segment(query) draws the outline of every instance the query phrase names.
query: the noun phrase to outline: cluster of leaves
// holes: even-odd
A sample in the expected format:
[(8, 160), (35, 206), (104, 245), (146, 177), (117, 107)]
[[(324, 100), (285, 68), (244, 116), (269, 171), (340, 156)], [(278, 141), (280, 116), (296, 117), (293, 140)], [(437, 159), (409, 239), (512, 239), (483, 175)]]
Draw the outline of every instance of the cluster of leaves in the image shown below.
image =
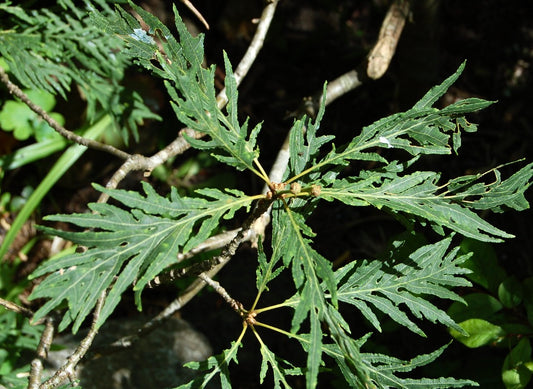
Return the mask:
[(460, 342), (470, 348), (477, 348), (485, 346), (492, 346), (511, 349), (504, 361), (502, 368), (502, 380), (507, 388), (526, 388), (531, 380), (533, 369), (533, 361), (530, 338), (533, 331), (533, 278), (529, 277), (521, 281), (514, 276), (509, 276), (503, 267), (499, 265), (495, 251), (490, 244), (469, 239), (465, 239), (461, 244), (461, 251), (474, 253), (462, 266), (471, 270), (467, 277), (480, 288), (476, 291), (463, 296), (468, 305), (453, 303), (447, 312), (469, 336), (464, 335), (452, 329), (450, 331), (451, 335)]
[[(46, 9), (28, 12), (23, 8), (6, 2), (0, 5), (0, 14), (5, 14), (4, 19), (13, 25), (3, 25), (3, 30), (0, 34), (0, 55), (19, 82), (27, 88), (43, 91), (66, 98), (74, 82), (87, 103), (87, 116), (90, 122), (94, 122), (104, 112), (112, 115), (120, 124), (121, 134), (127, 143), (130, 132), (138, 139), (137, 125), (145, 119), (158, 117), (147, 108), (139, 94), (121, 85), (125, 70), (130, 65), (129, 58), (121, 53), (122, 41), (115, 36), (104, 33), (87, 21), (87, 9), (94, 9), (95, 4), (84, 0), (84, 7), (77, 6), (70, 0), (58, 0), (58, 13)], [(105, 13), (112, 13), (111, 9), (105, 0), (94, 1)]]
[[(413, 170), (416, 161), (425, 154), (450, 154), (459, 150), (462, 131), (476, 132), (476, 125), (468, 122), (463, 115), (489, 106), (491, 102), (475, 98), (459, 101), (443, 109), (434, 108), (434, 104), (461, 74), (464, 63), (453, 75), (431, 90), (410, 110), (380, 120), (365, 128), (347, 145), (337, 147), (332, 142), (334, 136), (317, 136), (324, 110), (323, 106), (314, 122), (303, 117), (292, 125), (290, 140), (290, 162), (282, 184), (273, 194), (271, 247), (258, 249), (257, 296), (238, 339), (220, 354), (189, 366), (204, 371), (204, 375), (183, 387), (203, 386), (219, 375), (222, 387), (231, 387), (228, 365), (237, 361), (244, 334), (249, 328), (258, 339), (263, 360), (259, 377), (263, 381), (270, 367), (276, 387), (289, 387), (287, 375), (305, 375), (307, 388), (316, 387), (320, 370), (333, 360), (348, 384), (357, 388), (418, 387), (442, 388), (475, 385), (473, 381), (450, 378), (409, 378), (402, 375), (437, 359), (446, 347), (405, 361), (386, 355), (361, 351), (369, 335), (357, 337), (340, 313), (339, 305), (347, 304), (357, 309), (378, 332), (382, 330), (379, 317), (384, 315), (417, 334), (426, 336), (417, 322), (426, 320), (448, 326), (462, 335), (468, 334), (448, 314), (430, 301), (433, 297), (465, 303), (451, 288), (471, 285), (463, 276), (469, 271), (462, 266), (469, 256), (452, 245), (454, 233), (487, 242), (496, 242), (512, 236), (491, 225), (474, 212), (480, 210), (525, 209), (528, 205), (523, 195), (533, 176), (533, 163), (503, 181), (497, 168), (491, 171), (497, 179), (489, 185), (481, 181), (482, 175), (470, 175), (439, 183), (439, 173)], [(31, 297), (49, 299), (35, 315), (35, 321), (68, 303), (59, 327), (61, 331), (72, 324), (75, 332), (93, 308), (102, 291), (109, 290), (98, 324), (102, 324), (118, 304), (124, 290), (133, 285), (140, 308), (142, 290), (151, 279), (170, 266), (182, 266), (176, 259), (179, 252), (185, 253), (209, 237), (224, 218), (230, 218), (240, 209), (250, 210), (254, 201), (266, 198), (264, 194), (248, 195), (237, 190), (198, 189), (192, 197), (182, 196), (174, 189), (168, 198), (160, 196), (149, 184), (143, 184), (144, 194), (95, 186), (119, 204), (90, 204), (93, 214), (51, 215), (48, 220), (66, 222), (90, 231), (70, 232), (42, 227), (45, 232), (60, 236), (86, 248), (84, 252), (70, 252), (49, 260), (36, 270), (32, 277), (48, 276), (34, 291)], [(93, 10), (90, 19), (100, 37), (120, 37), (125, 60), (131, 60), (163, 78), (178, 119), (191, 128), (207, 135), (207, 140), (189, 140), (196, 149), (211, 151), (218, 160), (238, 170), (248, 170), (271, 185), (259, 161), (260, 154), (256, 142), (260, 125), (249, 131), (247, 122), (239, 123), (237, 115), (237, 88), (229, 60), (225, 55), (226, 87), (229, 102), (226, 111), (218, 108), (214, 84), (214, 67), (204, 68), (203, 36), (191, 37), (176, 11), (174, 17), (179, 40), (154, 16), (132, 5), (137, 18), (120, 8), (113, 12), (100, 3), (103, 11)], [(337, 200), (348, 206), (373, 206), (393, 214), (409, 226), (430, 225), (443, 239), (421, 247), (405, 258), (400, 254), (408, 239), (395, 241), (385, 259), (358, 259), (334, 271), (330, 262), (313, 247), (314, 233), (306, 222), (315, 209)], [(298, 367), (276, 356), (262, 339), (259, 331), (261, 327), (275, 330), (300, 343), (307, 356), (306, 366)], [(290, 272), (296, 293), (275, 306), (258, 308), (260, 297), (267, 289), (268, 283), (283, 271)], [(283, 307), (293, 308), (291, 328), (287, 330), (260, 321), (261, 312)], [(354, 161), (372, 161), (376, 167), (343, 177), (341, 169)], [(402, 160), (387, 160), (387, 151), (399, 150)]]
[[(44, 325), (31, 325), (29, 321), (24, 317), (15, 312), (10, 311), (0, 306), (0, 375), (2, 383), (8, 385), (24, 385), (28, 382), (24, 373), (29, 370), (29, 361), (38, 346), (41, 333), (43, 330)], [(0, 262), (0, 297), (8, 301), (12, 301), (19, 304), (18, 295), (23, 292), (27, 282), (25, 281), (14, 282), (17, 265), (5, 262)]]

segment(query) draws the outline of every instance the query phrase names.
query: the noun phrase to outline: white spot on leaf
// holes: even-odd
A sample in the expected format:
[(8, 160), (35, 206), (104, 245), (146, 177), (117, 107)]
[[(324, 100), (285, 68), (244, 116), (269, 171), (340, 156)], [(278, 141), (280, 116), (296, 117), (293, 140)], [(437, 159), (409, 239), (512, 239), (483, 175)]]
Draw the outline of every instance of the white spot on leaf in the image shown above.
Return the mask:
[(386, 144), (388, 148), (392, 148), (392, 146), (389, 140), (385, 137), (381, 136), (379, 139), (380, 142)]
[(137, 29), (134, 29), (132, 34), (130, 34), (131, 37), (136, 40), (140, 41), (144, 43), (152, 44), (156, 44), (153, 38), (147, 34), (144, 30), (140, 28), (135, 28)]

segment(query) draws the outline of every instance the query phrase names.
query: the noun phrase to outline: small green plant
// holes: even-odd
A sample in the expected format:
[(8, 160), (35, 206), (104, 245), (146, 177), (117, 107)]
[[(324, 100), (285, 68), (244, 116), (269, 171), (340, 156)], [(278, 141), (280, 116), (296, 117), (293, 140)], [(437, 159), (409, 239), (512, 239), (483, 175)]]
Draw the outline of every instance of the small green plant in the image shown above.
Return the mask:
[[(19, 140), (25, 140), (32, 136), (38, 141), (60, 137), (60, 135), (56, 132), (41, 118), (25, 104), (20, 102), (10, 100), (5, 102), (0, 112), (0, 121), (2, 124), (2, 129), (6, 131), (13, 131), (14, 137)], [(43, 108), (44, 110), (49, 111), (55, 106), (55, 97), (48, 92), (36, 90), (30, 90), (25, 92), (32, 101)], [(52, 113), (51, 117), (63, 126), (65, 120), (59, 113)]]
[[(422, 97), (410, 110), (383, 118), (359, 131), (348, 144), (335, 145), (334, 136), (319, 134), (327, 98), (327, 86), (316, 118), (303, 117), (294, 121), (288, 137), (288, 159), (282, 170), (267, 174), (257, 142), (261, 128), (239, 120), (237, 76), (224, 53), (225, 97), (217, 96), (214, 85), (215, 67), (204, 68), (203, 36), (192, 37), (175, 9), (176, 36), (153, 15), (131, 3), (134, 15), (119, 7), (111, 11), (102, 1), (98, 10), (91, 4), (89, 23), (104, 41), (108, 39), (121, 47), (121, 61), (137, 64), (163, 80), (178, 120), (189, 128), (180, 138), (198, 150), (209, 151), (214, 158), (239, 172), (255, 175), (266, 185), (266, 191), (248, 194), (232, 188), (201, 188), (186, 197), (173, 188), (167, 197), (162, 196), (149, 184), (143, 181), (142, 192), (115, 189), (123, 169), (104, 186), (93, 184), (103, 194), (99, 202), (89, 204), (91, 213), (46, 216), (45, 220), (63, 222), (76, 226), (75, 232), (40, 226), (41, 231), (71, 241), (83, 248), (45, 261), (30, 278), (46, 277), (35, 288), (30, 299), (45, 299), (32, 320), (45, 319), (60, 309), (59, 332), (71, 327), (76, 333), (92, 313), (93, 323), (87, 339), (68, 363), (75, 365), (87, 350), (98, 329), (114, 311), (126, 290), (133, 288), (138, 309), (142, 308), (142, 291), (156, 278), (198, 277), (196, 284), (210, 284), (242, 319), (242, 332), (225, 350), (203, 362), (188, 364), (202, 374), (183, 388), (203, 387), (218, 376), (221, 387), (231, 388), (230, 367), (237, 362), (245, 333), (251, 332), (258, 341), (262, 362), (258, 377), (262, 384), (270, 371), (276, 388), (290, 387), (290, 376), (303, 375), (307, 388), (316, 388), (321, 371), (337, 371), (349, 386), (359, 388), (438, 388), (476, 386), (472, 380), (443, 377), (413, 378), (412, 371), (436, 360), (447, 346), (406, 360), (364, 349), (372, 333), (353, 333), (340, 308), (355, 310), (379, 333), (385, 317), (421, 336), (426, 336), (420, 324), (424, 320), (451, 328), (455, 337), (468, 336), (470, 328), (434, 303), (433, 297), (463, 304), (467, 301), (452, 289), (471, 286), (466, 265), (471, 255), (455, 243), (456, 234), (484, 242), (499, 242), (512, 236), (478, 216), (477, 211), (524, 210), (529, 206), (524, 196), (533, 176), (533, 164), (526, 165), (504, 180), (499, 168), (442, 181), (438, 172), (417, 170), (417, 162), (425, 156), (459, 153), (462, 131), (475, 132), (478, 127), (464, 116), (490, 106), (492, 102), (476, 98), (464, 99), (439, 110), (434, 104), (460, 76), (465, 65)], [(411, 231), (428, 227), (441, 237), (404, 255), (410, 244), (409, 233), (395, 240), (383, 259), (355, 259), (335, 270), (330, 260), (314, 248), (314, 233), (306, 221), (318, 207), (328, 207), (332, 201), (348, 207), (375, 207), (396, 217)], [(256, 294), (251, 305), (246, 307), (211, 277), (231, 259), (240, 243), (256, 234), (257, 247)], [(224, 220), (233, 218), (238, 210), (249, 215), (238, 231), (224, 236), (221, 254), (198, 261), (189, 260), (210, 239), (215, 239)], [(273, 353), (262, 335), (263, 331), (275, 331), (298, 343), (307, 360), (302, 367)], [(264, 307), (261, 301), (271, 281), (283, 273), (288, 273), (292, 282), (283, 301)], [(293, 311), (290, 329), (263, 320), (262, 313), (282, 309)], [(125, 165), (152, 171), (152, 159), (127, 155)], [(527, 341), (517, 344), (507, 365), (529, 358)], [(42, 385), (49, 387), (59, 386), (72, 365), (67, 366)], [(269, 244), (263, 244), (264, 220), (272, 217)], [(343, 169), (354, 162), (372, 162), (356, 171)], [(46, 83), (46, 71), (42, 70), (36, 84)], [(13, 74), (23, 82), (25, 73)], [(53, 84), (65, 86), (61, 78)], [(1, 53), (9, 60), (11, 52)]]
[(462, 296), (468, 305), (453, 303), (447, 312), (470, 336), (465, 336), (452, 329), (450, 331), (453, 337), (469, 348), (473, 348), (493, 346), (506, 348), (510, 350), (503, 363), (502, 370), (502, 380), (507, 388), (526, 388), (530, 382), (533, 369), (533, 361), (530, 340), (533, 333), (533, 278), (529, 277), (521, 281), (514, 276), (510, 276), (498, 263), (496, 255), (491, 245), (485, 242), (481, 242), (465, 239), (461, 245), (461, 250), (465, 252), (474, 252), (473, 256), (463, 265), (473, 271), (467, 277), (482, 290)]

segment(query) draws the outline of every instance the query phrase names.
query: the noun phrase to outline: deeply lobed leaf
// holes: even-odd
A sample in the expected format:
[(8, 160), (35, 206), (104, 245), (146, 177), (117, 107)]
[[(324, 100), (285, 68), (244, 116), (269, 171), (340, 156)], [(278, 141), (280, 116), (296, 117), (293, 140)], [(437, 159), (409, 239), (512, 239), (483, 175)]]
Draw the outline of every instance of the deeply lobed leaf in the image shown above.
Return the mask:
[(470, 209), (489, 209), (500, 212), (503, 208), (526, 209), (529, 205), (524, 196), (525, 190), (530, 186), (533, 175), (533, 164), (529, 164), (511, 177), (502, 181), (498, 169), (493, 169), (497, 180), (489, 185), (478, 181), (482, 175), (473, 175), (456, 178), (443, 185), (438, 185), (439, 173), (421, 171), (406, 175), (398, 175), (391, 173), (380, 173), (364, 172), (357, 178), (349, 178), (335, 181), (329, 188), (322, 189), (321, 198), (328, 200), (338, 200), (352, 206), (362, 206), (371, 205), (408, 218), (416, 217), (423, 222), (429, 222), (437, 233), (444, 234), (443, 226), (468, 237), (489, 242), (500, 242), (504, 238), (509, 238), (513, 236), (492, 225), (477, 215)]
[(238, 92), (230, 62), (224, 53), (226, 94), (228, 98), (227, 114), (223, 112), (218, 106), (214, 84), (214, 65), (207, 69), (203, 67), (204, 56), (203, 35), (192, 37), (174, 6), (175, 25), (179, 35), (179, 41), (161, 21), (140, 7), (131, 5), (147, 27), (143, 27), (138, 20), (121, 8), (117, 9), (112, 19), (101, 15), (93, 16), (94, 22), (107, 31), (121, 36), (126, 45), (127, 53), (141, 65), (164, 79), (166, 88), (172, 100), (171, 104), (179, 120), (191, 129), (209, 135), (210, 139), (206, 141), (189, 137), (187, 139), (194, 148), (213, 150), (214, 156), (220, 161), (241, 170), (248, 169), (261, 176), (254, 166), (254, 160), (260, 155), (255, 143), (260, 126), (255, 127), (249, 134), (247, 122), (239, 123), (237, 113)]
[(146, 284), (165, 268), (176, 263), (177, 252), (186, 252), (209, 237), (222, 218), (231, 218), (236, 210), (250, 205), (253, 199), (237, 191), (223, 192), (213, 189), (206, 189), (196, 192), (203, 197), (189, 198), (180, 197), (174, 189), (169, 199), (159, 196), (148, 183), (143, 183), (145, 195), (130, 191), (106, 189), (100, 186), (96, 187), (124, 205), (126, 209), (107, 204), (90, 204), (91, 209), (98, 213), (49, 216), (47, 220), (67, 222), (83, 228), (90, 228), (94, 231), (72, 232), (40, 227), (46, 232), (60, 236), (88, 248), (85, 252), (71, 254), (46, 262), (35, 271), (33, 277), (51, 273), (33, 292), (32, 298), (46, 297), (50, 299), (36, 314), (36, 319), (45, 315), (66, 300), (70, 309), (64, 316), (60, 329), (73, 322), (76, 331), (95, 304), (102, 291), (111, 288), (99, 319), (100, 325), (109, 316), (120, 300), (122, 292), (135, 282), (136, 297), (140, 308), (140, 294)]
[[(340, 301), (353, 305), (360, 311), (375, 328), (381, 331), (380, 323), (373, 310), (377, 310), (385, 314), (398, 323), (419, 334), (424, 335), (423, 331), (411, 320), (402, 307), (419, 319), (424, 318), (433, 322), (437, 322), (456, 329), (460, 331), (460, 327), (443, 311), (429, 301), (429, 296), (458, 301), (463, 301), (456, 293), (452, 292), (449, 288), (461, 286), (470, 286), (471, 284), (461, 276), (470, 271), (459, 266), (469, 257), (464, 255), (457, 257), (458, 247), (448, 252), (452, 238), (446, 238), (440, 242), (422, 247), (409, 256), (409, 261), (402, 260), (397, 263), (390, 263), (379, 261), (355, 261), (336, 271), (335, 276), (338, 283), (338, 297)], [(389, 255), (394, 262), (394, 251)]]
[[(297, 176), (319, 171), (338, 165), (345, 166), (352, 160), (373, 161), (386, 165), (388, 161), (384, 156), (376, 152), (375, 148), (394, 149), (401, 149), (414, 156), (426, 154), (449, 154), (453, 151), (457, 152), (461, 144), (460, 134), (461, 130), (475, 132), (478, 126), (465, 120), (464, 115), (484, 108), (492, 104), (493, 102), (472, 98), (459, 101), (441, 110), (431, 107), (435, 102), (459, 76), (465, 67), (463, 63), (455, 73), (438, 86), (432, 89), (411, 109), (403, 113), (398, 113), (384, 118), (362, 129), (360, 134), (354, 138), (348, 145), (338, 148), (334, 146), (328, 154), (314, 163)], [(296, 145), (304, 143), (300, 140)], [(317, 144), (318, 148), (323, 144)]]
[(406, 389), (425, 388), (429, 389), (438, 388), (463, 388), (469, 386), (478, 386), (476, 383), (470, 380), (439, 377), (441, 378), (421, 378), (417, 379), (400, 377), (398, 373), (408, 372), (419, 367), (425, 366), (437, 359), (443, 353), (447, 346), (444, 346), (428, 354), (423, 354), (409, 360), (403, 360), (383, 354), (365, 353), (361, 353), (362, 362), (366, 365), (370, 382), (367, 386), (363, 386), (354, 382), (349, 368), (340, 351), (336, 345), (328, 345), (324, 350), (326, 354), (334, 358), (338, 365), (347, 382), (351, 383), (352, 387), (361, 388), (368, 387), (385, 388), (397, 388)]

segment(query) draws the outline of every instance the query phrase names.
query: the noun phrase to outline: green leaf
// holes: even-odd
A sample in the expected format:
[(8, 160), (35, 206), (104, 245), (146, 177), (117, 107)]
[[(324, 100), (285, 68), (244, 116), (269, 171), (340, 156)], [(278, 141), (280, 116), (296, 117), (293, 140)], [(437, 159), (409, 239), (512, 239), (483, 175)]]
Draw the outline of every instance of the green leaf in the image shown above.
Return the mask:
[(272, 238), (273, 260), (277, 260), (278, 256), (283, 256), (284, 266), (290, 266), (300, 302), (296, 307), (292, 321), (292, 332), (297, 332), (302, 322), (309, 316), (311, 331), (310, 335), (312, 339), (308, 351), (306, 379), (308, 389), (314, 387), (317, 381), (318, 370), (321, 360), (322, 329), (320, 323), (326, 313), (327, 306), (324, 294), (322, 290), (321, 282), (322, 280), (332, 295), (332, 301), (337, 305), (335, 281), (330, 263), (310, 246), (311, 241), (306, 237), (313, 236), (312, 232), (305, 223), (305, 219), (310, 213), (314, 207), (313, 202), (304, 207), (304, 201), (296, 199), (289, 205), (277, 206), (273, 207), (273, 234)]
[[(16, 139), (21, 140), (25, 140), (34, 135), (38, 142), (48, 139), (56, 139), (62, 137), (50, 127), (50, 126), (24, 103), (17, 101), (7, 100), (0, 111), (0, 122), (4, 130), (9, 131), (13, 131)], [(44, 109), (46, 111), (50, 111), (55, 105), (55, 99), (53, 95), (43, 90), (25, 90), (26, 94), (30, 101)], [(64, 125), (64, 120), (63, 116), (57, 113), (50, 113), (50, 116), (60, 124)]]
[[(256, 304), (259, 299), (263, 291), (268, 290), (267, 285), (270, 281), (277, 277), (286, 267), (282, 265), (277, 267), (276, 266), (279, 261), (280, 257), (279, 255), (273, 255), (270, 261), (267, 260), (263, 247), (261, 239), (259, 237), (258, 244), (258, 266), (256, 270), (256, 283), (258, 294), (256, 300)], [(254, 306), (255, 309), (255, 303)]]
[(466, 238), (460, 243), (461, 253), (466, 254), (471, 253), (471, 256), (464, 262), (462, 266), (472, 271), (467, 276), (467, 278), (487, 289), (491, 293), (496, 294), (499, 285), (507, 276), (506, 272), (498, 263), (497, 256), (491, 243), (483, 242), (469, 238)]
[[(289, 144), (290, 159), (289, 160), (289, 168), (286, 174), (296, 175), (302, 172), (309, 163), (315, 164), (320, 148), (335, 137), (331, 135), (317, 137), (316, 134), (318, 130), (325, 111), (325, 105), (323, 100), (316, 118), (313, 122), (305, 116), (294, 123), (290, 131)], [(322, 96), (326, 97), (326, 85), (325, 83)]]
[(230, 375), (228, 367), (229, 363), (233, 362), (238, 363), (237, 356), (238, 350), (242, 345), (240, 339), (244, 333), (244, 331), (238, 341), (232, 343), (230, 348), (224, 350), (219, 354), (208, 358), (208, 360), (200, 362), (189, 362), (184, 366), (186, 366), (192, 369), (201, 371), (205, 373), (204, 375), (186, 384), (180, 386), (175, 389), (200, 388), (204, 388), (215, 376), (220, 375), (220, 388), (225, 389), (231, 389), (231, 384)]
[(450, 317), (456, 322), (462, 322), (468, 319), (476, 318), (488, 320), (490, 321), (493, 318), (494, 314), (502, 310), (504, 306), (497, 299), (488, 294), (480, 293), (471, 293), (463, 297), (464, 302), (454, 302), (447, 311)]
[(418, 109), (430, 108), (439, 98), (443, 96), (452, 84), (457, 80), (464, 70), (466, 64), (465, 60), (458, 68), (456, 72), (450, 76), (439, 85), (431, 88), (415, 105), (413, 108)]
[(177, 252), (186, 252), (209, 237), (222, 218), (231, 218), (236, 210), (249, 206), (254, 199), (236, 191), (221, 192), (214, 189), (203, 189), (196, 192), (201, 198), (181, 198), (174, 187), (169, 198), (160, 197), (149, 184), (143, 182), (144, 196), (136, 192), (106, 189), (97, 185), (95, 187), (124, 205), (128, 209), (122, 209), (112, 205), (95, 203), (89, 205), (95, 213), (91, 214), (56, 215), (47, 217), (47, 220), (67, 222), (83, 228), (92, 228), (96, 231), (70, 232), (41, 227), (45, 232), (57, 235), (89, 248), (86, 252), (68, 255), (56, 260), (47, 261), (34, 272), (32, 278), (51, 273), (32, 293), (31, 299), (46, 297), (51, 299), (36, 313), (35, 320), (45, 315), (66, 300), (70, 306), (60, 325), (61, 331), (73, 321), (75, 332), (94, 306), (101, 292), (111, 287), (98, 322), (100, 326), (117, 305), (124, 290), (135, 282), (136, 299), (140, 309), (140, 294), (146, 284), (165, 268), (176, 263)]
[[(368, 388), (372, 387), (381, 388), (425, 388), (429, 389), (438, 388), (463, 388), (469, 386), (479, 386), (471, 380), (464, 380), (452, 378), (421, 378), (417, 379), (400, 377), (397, 373), (402, 373), (409, 372), (419, 367), (425, 366), (437, 359), (443, 353), (447, 346), (444, 346), (431, 353), (420, 355), (409, 360), (403, 360), (386, 355), (373, 353), (361, 353), (361, 357), (368, 373), (368, 383), (364, 386), (358, 383), (352, 387), (363, 388)], [(324, 350), (326, 354), (334, 358), (348, 383), (354, 383), (354, 377), (350, 372), (346, 363), (337, 345), (327, 345)]]
[(274, 388), (279, 389), (283, 386), (285, 388), (290, 388), (290, 386), (286, 380), (286, 375), (303, 375), (302, 370), (293, 366), (292, 364), (278, 357), (267, 347), (265, 343), (260, 340), (260, 350), (262, 358), (261, 368), (259, 378), (262, 385), (266, 375), (269, 364), (273, 373), (274, 383)]
[(507, 179), (502, 182), (499, 171), (494, 169), (496, 180), (487, 186), (485, 192), (481, 194), (481, 198), (473, 202), (472, 207), (476, 209), (489, 209), (495, 212), (502, 212), (507, 209), (513, 209), (518, 211), (522, 211), (529, 208), (529, 204), (523, 193), (531, 186), (533, 175), (533, 162), (524, 167)]
[(498, 290), (498, 297), (503, 305), (507, 308), (513, 308), (517, 306), (522, 302), (524, 289), (522, 285), (516, 277), (512, 276), (507, 278), (499, 285)]
[(414, 156), (422, 154), (450, 154), (452, 150), (456, 153), (460, 145), (460, 130), (471, 132), (476, 130), (476, 125), (468, 122), (463, 118), (464, 114), (482, 109), (494, 103), (474, 98), (462, 100), (441, 110), (431, 107), (458, 77), (464, 68), (463, 63), (454, 75), (445, 80), (442, 84), (432, 89), (411, 109), (403, 113), (398, 113), (379, 120), (371, 125), (363, 128), (360, 134), (353, 139), (349, 144), (338, 149), (335, 148), (323, 158), (296, 176), (308, 174), (313, 171), (320, 171), (328, 165), (346, 165), (352, 160), (373, 161), (384, 164), (388, 163), (387, 159), (374, 151), (375, 148), (396, 149), (401, 149)]
[[(469, 319), (459, 323), (463, 331), (459, 331), (455, 329), (450, 329), (450, 334), (457, 340), (470, 348), (477, 348), (492, 342), (495, 342), (506, 334), (504, 330), (499, 326), (493, 324), (485, 320), (473, 318), (475, 319)], [(465, 331), (468, 335), (464, 335)]]
[(445, 312), (438, 308), (429, 301), (428, 297), (431, 296), (458, 301), (463, 301), (461, 297), (448, 288), (471, 285), (462, 277), (467, 271), (459, 266), (468, 257), (464, 256), (457, 257), (458, 247), (448, 251), (451, 241), (450, 237), (437, 243), (424, 246), (417, 250), (409, 256), (409, 261), (394, 263), (394, 252), (390, 255), (392, 259), (389, 263), (380, 261), (354, 261), (335, 272), (335, 277), (338, 283), (338, 295), (339, 301), (345, 302), (356, 307), (375, 328), (381, 331), (379, 320), (373, 310), (377, 310), (389, 316), (393, 320), (420, 335), (425, 336), (423, 332), (400, 307), (403, 306), (418, 319), (424, 318), (433, 322), (438, 322), (451, 327), (460, 332), (465, 333)]
[(242, 125), (238, 123), (237, 106), (238, 94), (232, 68), (226, 54), (224, 54), (226, 92), (228, 99), (227, 114), (218, 108), (214, 82), (215, 67), (203, 68), (204, 57), (203, 34), (192, 37), (175, 8), (175, 24), (179, 37), (179, 42), (165, 25), (155, 17), (140, 7), (130, 4), (149, 29), (145, 31), (138, 20), (125, 11), (119, 8), (111, 18), (99, 14), (92, 16), (94, 22), (106, 31), (120, 35), (126, 44), (126, 53), (133, 58), (142, 66), (164, 79), (167, 90), (171, 98), (171, 104), (179, 120), (188, 127), (196, 131), (210, 135), (208, 141), (186, 137), (193, 148), (213, 150), (216, 159), (240, 170), (247, 169), (262, 177), (262, 175), (254, 166), (254, 160), (260, 155), (256, 143), (256, 138), (261, 126), (256, 126), (249, 134), (247, 120)]
[[(206, 133), (212, 137), (210, 141), (188, 138), (192, 146), (201, 149), (212, 149), (217, 148), (222, 149), (225, 153), (214, 153), (215, 157), (220, 161), (241, 170), (247, 169), (262, 175), (254, 168), (254, 161), (259, 155), (259, 151), (256, 146), (256, 138), (261, 126), (256, 126), (248, 136), (248, 120), (241, 126), (238, 121), (237, 102), (238, 96), (236, 84), (230, 62), (224, 52), (226, 94), (228, 98), (227, 115), (221, 112), (216, 105), (216, 98), (214, 90), (209, 90), (207, 96), (194, 89), (192, 85), (185, 89), (180, 90), (185, 99), (178, 98), (176, 94), (171, 95), (177, 104), (173, 105), (178, 118), (190, 127), (198, 131)], [(212, 71), (209, 77), (211, 81), (214, 75)], [(181, 80), (182, 85), (185, 85), (185, 80)], [(202, 118), (196, 124), (197, 118)]]
[(467, 237), (489, 242), (500, 242), (504, 238), (509, 238), (514, 236), (491, 225), (469, 209), (470, 205), (468, 198), (471, 194), (457, 191), (455, 187), (453, 192), (449, 189), (449, 185), (453, 185), (456, 181), (451, 181), (444, 185), (438, 185), (439, 173), (419, 171), (408, 175), (400, 176), (390, 173), (365, 177), (361, 179), (353, 178), (338, 180), (329, 188), (323, 188), (321, 192), (321, 198), (328, 200), (338, 200), (353, 206), (372, 205), (380, 209), (384, 208), (394, 213), (399, 213), (407, 217), (416, 216), (421, 219), (429, 221), (434, 229), (440, 234), (444, 234), (442, 227), (447, 227)]
[(506, 357), (502, 367), (502, 378), (506, 388), (519, 389), (526, 388), (531, 379), (532, 373), (530, 369), (531, 361), (531, 346), (528, 338), (522, 338)]
[(504, 384), (506, 389), (521, 389), (526, 388), (531, 379), (532, 374), (528, 369), (523, 366), (519, 367), (521, 368), (516, 369), (512, 369), (506, 370), (502, 372), (502, 380)]

